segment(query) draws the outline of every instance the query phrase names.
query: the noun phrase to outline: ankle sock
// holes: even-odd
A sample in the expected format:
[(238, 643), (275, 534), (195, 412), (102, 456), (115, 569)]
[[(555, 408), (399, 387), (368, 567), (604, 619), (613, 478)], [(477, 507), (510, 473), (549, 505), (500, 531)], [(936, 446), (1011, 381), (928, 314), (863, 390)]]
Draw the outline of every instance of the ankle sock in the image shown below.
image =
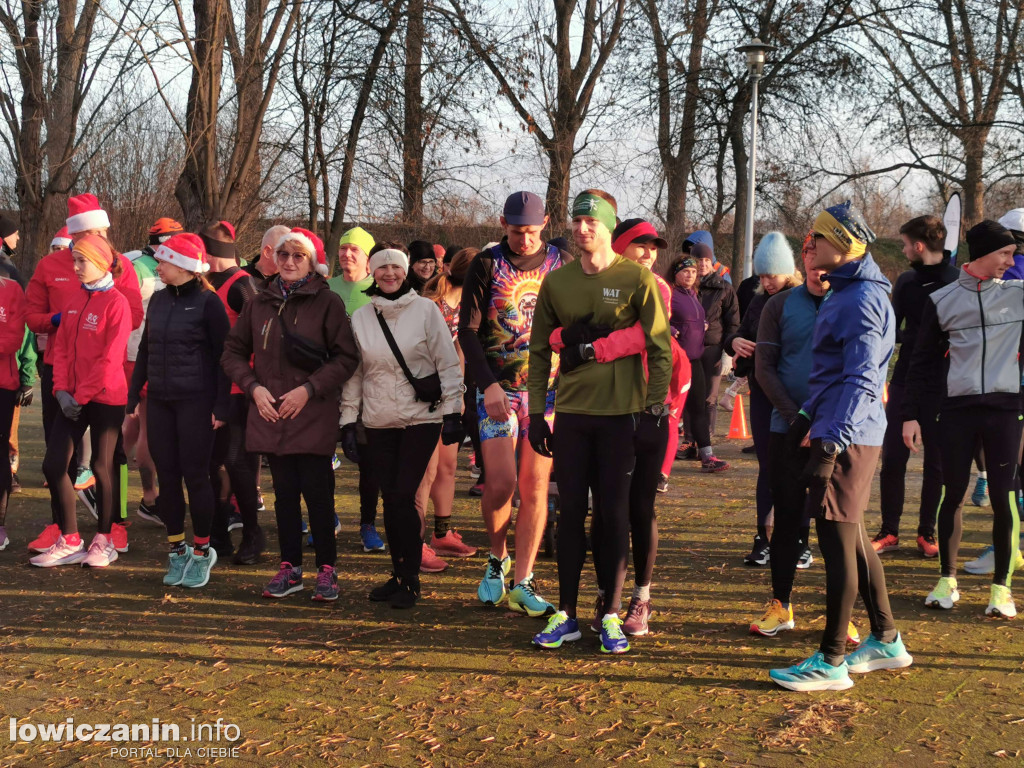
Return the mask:
[(650, 600), (650, 584), (642, 586), (635, 584), (632, 595), (633, 599), (640, 601), (646, 602)]
[(442, 538), (447, 535), (448, 531), (449, 531), (450, 517), (439, 517), (435, 515), (434, 518), (434, 535), (438, 538)]
[(76, 547), (82, 544), (82, 540), (80, 534), (76, 532), (71, 534), (65, 534), (64, 537), (66, 543), (72, 546)]

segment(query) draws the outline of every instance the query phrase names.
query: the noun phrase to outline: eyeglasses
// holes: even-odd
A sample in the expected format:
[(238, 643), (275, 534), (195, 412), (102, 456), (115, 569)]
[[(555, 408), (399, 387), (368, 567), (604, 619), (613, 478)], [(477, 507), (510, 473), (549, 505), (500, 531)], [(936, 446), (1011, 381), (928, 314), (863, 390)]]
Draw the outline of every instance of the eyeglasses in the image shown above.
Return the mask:
[(279, 250), (275, 252), (277, 260), (283, 262), (291, 260), (297, 263), (302, 261), (307, 258), (307, 254), (302, 252), (292, 253), (286, 250)]

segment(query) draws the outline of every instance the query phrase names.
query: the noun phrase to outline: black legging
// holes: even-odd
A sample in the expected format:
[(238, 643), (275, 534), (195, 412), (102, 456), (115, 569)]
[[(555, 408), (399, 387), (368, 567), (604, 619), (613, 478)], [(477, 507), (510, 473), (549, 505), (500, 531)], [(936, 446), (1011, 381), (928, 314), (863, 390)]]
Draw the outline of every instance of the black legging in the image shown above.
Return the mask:
[(701, 359), (695, 359), (691, 361), (691, 382), (684, 406), (684, 413), (688, 420), (687, 426), (689, 433), (696, 442), (698, 449), (711, 446), (711, 437), (707, 410), (705, 404), (707, 394), (705, 376)]
[[(9, 444), (12, 428), (13, 418), (16, 404), (18, 400), (18, 390), (12, 390), (0, 389), (0, 446)], [(4, 462), (0, 459), (0, 527), (5, 525), (7, 509), (12, 486), (12, 475), (10, 461)]]
[(91, 468), (96, 479), (96, 502), (99, 521), (98, 533), (110, 535), (114, 511), (120, 508), (120, 479), (114, 477), (114, 454), (125, 412), (125, 405), (107, 405), (93, 402), (85, 404), (77, 420), (71, 421), (60, 411), (55, 415), (43, 463), (43, 472), (49, 487), (52, 507), (56, 507), (61, 515), (59, 522), (63, 535), (77, 533), (76, 494), (68, 469), (75, 447), (89, 428), (92, 448)]
[(767, 473), (770, 479), (772, 496), (774, 504), (774, 525), (770, 542), (770, 563), (773, 597), (784, 604), (790, 603), (793, 584), (798, 560), (806, 543), (809, 530), (809, 514), (806, 508), (806, 489), (800, 478), (809, 457), (810, 450), (806, 448), (797, 449), (795, 457), (786, 451), (786, 434), (772, 432), (766, 450), (768, 457)]
[(160, 491), (160, 515), (166, 525), (169, 539), (180, 538), (184, 531), (186, 509), (183, 482), (188, 492), (188, 509), (192, 518), (193, 536), (202, 539), (210, 536), (215, 506), (215, 498), (210, 476), (210, 467), (214, 438), (212, 422), (213, 397), (176, 400), (165, 400), (154, 397), (151, 392), (147, 398), (148, 444), (157, 472)]
[(360, 525), (375, 525), (380, 491), (380, 486), (370, 460), (366, 444), (360, 444), (360, 451), (358, 487), (360, 501)]
[(394, 574), (404, 579), (414, 580), (418, 578), (422, 552), (421, 525), (415, 502), (415, 496), (441, 433), (441, 423), (428, 423), (390, 429), (366, 429), (368, 454), (382, 493), (384, 523)]
[[(61, 411), (60, 406), (53, 393), (53, 365), (43, 363), (40, 367), (40, 385), (44, 438), (44, 442), (48, 447), (53, 424), (57, 416)], [(52, 524), (63, 525), (63, 514), (59, 498), (51, 494), (51, 514)], [(67, 470), (69, 476), (73, 482), (77, 474), (78, 462), (77, 451), (78, 443), (76, 442), (72, 449)]]
[(938, 517), (938, 542), (941, 574), (948, 577), (955, 576), (957, 555), (962, 533), (962, 503), (970, 482), (972, 461), (979, 439), (983, 448), (986, 464), (993, 517), (992, 536), (995, 564), (992, 583), (1007, 586), (1012, 562), (1018, 547), (1019, 513), (1017, 506), (1017, 476), (1021, 430), (1019, 415), (1013, 411), (981, 407), (946, 409), (939, 416), (939, 430), (944, 484), (942, 501)]
[(479, 430), (479, 419), (477, 401), (477, 391), (475, 385), (467, 373), (466, 386), (466, 391), (464, 395), (463, 425), (466, 433), (470, 438), (474, 453), (476, 466), (480, 471), (480, 475), (476, 482), (482, 485), (485, 481), (485, 470)]
[(330, 455), (296, 454), (277, 455), (267, 454), (275, 493), (275, 510), (281, 556), (281, 560), (299, 569), (302, 564), (302, 521), (301, 500), (305, 499), (310, 528), (313, 538), (316, 566), (328, 565), (332, 567), (336, 565), (336, 543), (334, 529), (335, 504), (334, 497), (334, 476)]
[(604, 613), (618, 610), (628, 560), (630, 487), (634, 468), (634, 442), (635, 427), (633, 415), (601, 416), (566, 413), (556, 414), (554, 429), (554, 454), (561, 457), (554, 465), (561, 503), (557, 539), (557, 558), (560, 608), (571, 617), (576, 617), (580, 579), (586, 552), (586, 521), (589, 490), (593, 489), (595, 523), (600, 535), (593, 542), (595, 565), (599, 570), (597, 581), (605, 593)]
[(217, 508), (213, 530), (220, 535), (226, 534), (227, 520), (219, 501), (225, 496), (219, 468), (224, 466), (230, 482), (230, 490), (234, 494), (243, 523), (243, 531), (246, 527), (252, 532), (258, 525), (258, 501), (257, 488), (258, 456), (245, 450), (246, 429), (249, 405), (247, 395), (233, 393), (230, 397), (228, 419), (225, 425), (216, 431), (211, 457), (210, 476)]
[(751, 430), (758, 463), (758, 471), (755, 496), (756, 500), (756, 520), (759, 532), (769, 524), (773, 506), (773, 502), (769, 472), (769, 449), (771, 414), (774, 406), (751, 374), (748, 378), (750, 394), (750, 416)]

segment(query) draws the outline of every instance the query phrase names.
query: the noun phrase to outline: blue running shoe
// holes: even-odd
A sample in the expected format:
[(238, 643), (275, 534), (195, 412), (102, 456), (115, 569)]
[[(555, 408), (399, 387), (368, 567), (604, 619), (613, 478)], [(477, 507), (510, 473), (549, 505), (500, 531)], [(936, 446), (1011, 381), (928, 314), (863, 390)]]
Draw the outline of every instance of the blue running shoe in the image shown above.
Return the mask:
[(555, 606), (536, 594), (536, 587), (532, 572), (528, 577), (514, 587), (509, 594), (508, 603), (510, 609), (520, 613), (524, 613), (533, 618), (547, 616), (555, 613)]
[(846, 661), (835, 668), (824, 660), (823, 654), (819, 651), (804, 661), (792, 667), (781, 669), (773, 669), (769, 671), (770, 678), (781, 687), (798, 692), (826, 690), (844, 690), (853, 686), (853, 682), (849, 676), (849, 670)]
[(495, 606), (501, 603), (505, 598), (507, 593), (504, 579), (511, 569), (511, 559), (507, 555), (500, 560), (490, 553), (484, 577), (478, 588), (478, 597), (480, 601), (487, 605)]
[(551, 616), (544, 630), (533, 637), (533, 644), (539, 648), (557, 649), (565, 642), (574, 642), (582, 637), (576, 618), (570, 619), (564, 611), (558, 611)]
[(849, 672), (860, 674), (883, 669), (897, 669), (910, 666), (913, 662), (913, 658), (907, 652), (900, 636), (890, 643), (883, 643), (872, 634), (857, 649), (845, 657)]
[(979, 476), (976, 480), (975, 488), (971, 496), (971, 502), (974, 506), (983, 507), (990, 506), (990, 495), (989, 495), (987, 478), (983, 478)]
[(335, 453), (332, 457), (332, 470), (337, 471), (342, 467), (341, 462), (338, 456)]
[(602, 629), (600, 635), (602, 653), (618, 654), (627, 653), (630, 649), (630, 645), (621, 627), (623, 622), (615, 615), (610, 616), (605, 616), (602, 620)]
[(363, 551), (368, 553), (371, 552), (385, 551), (385, 544), (379, 535), (374, 525), (370, 524), (364, 524), (360, 526), (360, 538), (362, 543)]

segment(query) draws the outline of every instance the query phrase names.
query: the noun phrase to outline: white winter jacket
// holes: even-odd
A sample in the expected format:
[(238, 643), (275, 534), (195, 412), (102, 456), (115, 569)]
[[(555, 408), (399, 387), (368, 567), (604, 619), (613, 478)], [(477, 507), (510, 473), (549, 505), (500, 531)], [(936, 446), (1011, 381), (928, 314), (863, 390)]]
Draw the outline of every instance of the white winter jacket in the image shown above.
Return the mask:
[[(361, 411), (363, 424), (369, 428), (401, 428), (416, 424), (441, 422), (443, 415), (460, 413), (464, 388), (460, 363), (450, 332), (438, 307), (434, 302), (410, 292), (394, 301), (375, 296), (351, 316), (352, 329), (360, 352), (361, 362), (356, 372), (345, 384), (342, 397), (340, 425), (356, 422)], [(376, 310), (383, 315), (413, 376), (420, 378), (437, 372), (441, 380), (442, 404), (431, 413), (429, 404), (416, 400), (414, 391), (391, 350), (376, 317)]]

